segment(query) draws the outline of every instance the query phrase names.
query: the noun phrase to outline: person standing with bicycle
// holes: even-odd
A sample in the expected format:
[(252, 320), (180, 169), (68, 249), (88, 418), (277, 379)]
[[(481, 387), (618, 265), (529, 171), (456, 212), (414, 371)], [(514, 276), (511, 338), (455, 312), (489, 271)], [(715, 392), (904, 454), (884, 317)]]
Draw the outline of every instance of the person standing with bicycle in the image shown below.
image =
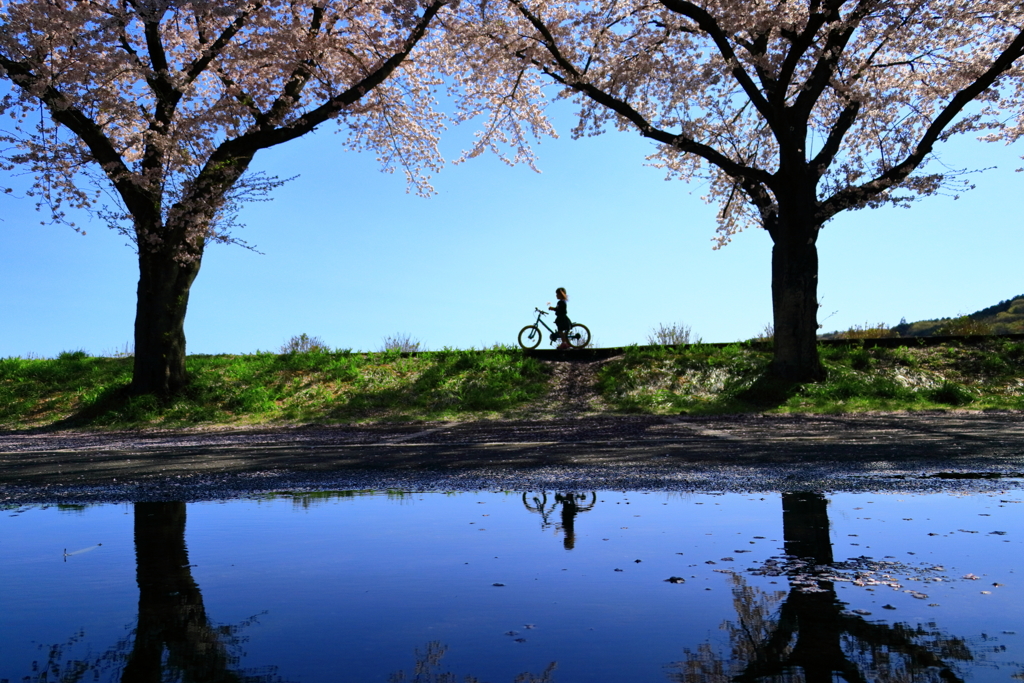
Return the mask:
[(567, 303), (568, 297), (565, 288), (559, 287), (555, 292), (558, 300), (556, 306), (549, 306), (549, 310), (555, 311), (555, 322), (557, 330), (561, 337), (562, 342), (557, 348), (561, 350), (572, 348), (568, 340), (568, 333), (572, 324), (567, 315)]
[(549, 312), (538, 308), (533, 309), (538, 314), (535, 322), (522, 328), (518, 336), (518, 343), (523, 349), (532, 350), (538, 347), (544, 337), (543, 329), (550, 333), (550, 340), (553, 345), (561, 340), (561, 344), (557, 349), (581, 349), (590, 345), (591, 337), (589, 329), (581, 323), (572, 323), (567, 314), (567, 304), (568, 296), (564, 288), (560, 288), (555, 291), (558, 301), (557, 307), (551, 307), (548, 301), (548, 309), (556, 313), (556, 328), (553, 329), (542, 320)]

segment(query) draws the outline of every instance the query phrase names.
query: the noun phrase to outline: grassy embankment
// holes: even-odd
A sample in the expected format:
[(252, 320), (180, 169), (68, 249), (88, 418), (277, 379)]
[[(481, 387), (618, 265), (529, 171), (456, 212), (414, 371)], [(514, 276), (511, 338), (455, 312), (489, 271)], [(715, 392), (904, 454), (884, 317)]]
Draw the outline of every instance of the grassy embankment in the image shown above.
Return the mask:
[(791, 386), (767, 379), (766, 372), (771, 356), (767, 347), (738, 344), (721, 347), (695, 345), (680, 351), (662, 347), (628, 349), (621, 359), (604, 367), (599, 375), (602, 396), (608, 404), (621, 411), (666, 413), (715, 414), (746, 412), (801, 412), (828, 413), (966, 408), (975, 409), (1024, 409), (1024, 342), (995, 339), (966, 343), (954, 342), (940, 346), (922, 346), (908, 339), (908, 346), (892, 348), (866, 348), (860, 340), (844, 345), (818, 347), (828, 374), (826, 383)]
[(0, 429), (51, 426), (82, 427), (168, 427), (205, 424), (331, 423), (378, 419), (397, 420), (451, 417), (461, 413), (484, 414), (506, 411), (546, 393), (549, 374), (543, 364), (513, 349), (493, 349), (485, 351), (450, 350), (407, 355), (396, 352), (366, 353), (315, 351), (307, 353), (195, 356), (186, 359), (192, 382), (186, 393), (165, 404), (150, 396), (127, 397), (125, 389), (131, 378), (132, 358), (93, 358), (80, 352), (64, 353), (52, 360), (0, 359)]
[[(521, 416), (532, 411), (550, 391), (552, 367), (513, 348), (484, 350), (450, 350), (417, 354), (329, 352), (190, 357), (187, 363), (194, 382), (185, 394), (165, 404), (151, 397), (126, 397), (124, 389), (130, 379), (131, 358), (91, 358), (78, 351), (51, 360), (0, 359), (0, 428), (65, 427), (174, 427), (209, 424), (252, 425)], [(766, 345), (740, 343), (727, 346), (632, 347), (595, 370), (601, 410), (615, 412), (714, 414), (741, 412), (839, 412), (917, 410), (941, 408), (1024, 409), (1024, 343), (997, 339), (932, 347), (863, 348), (860, 342), (820, 348), (830, 379), (820, 384), (787, 387), (764, 377), (771, 355)]]

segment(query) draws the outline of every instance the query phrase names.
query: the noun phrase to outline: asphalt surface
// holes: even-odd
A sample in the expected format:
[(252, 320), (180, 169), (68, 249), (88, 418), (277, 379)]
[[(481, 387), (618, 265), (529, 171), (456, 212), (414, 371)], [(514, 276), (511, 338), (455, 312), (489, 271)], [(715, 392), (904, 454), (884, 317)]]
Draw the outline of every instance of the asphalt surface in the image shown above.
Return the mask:
[(313, 426), (245, 431), (230, 430), (114, 432), (0, 432), (0, 505), (157, 500), (202, 500), (231, 498), (285, 490), (599, 490), (766, 491), (795, 490), (999, 490), (1024, 487), (1024, 415), (1015, 411), (823, 416), (732, 416), (720, 417), (608, 416), (535, 421), (393, 424), (358, 426)]

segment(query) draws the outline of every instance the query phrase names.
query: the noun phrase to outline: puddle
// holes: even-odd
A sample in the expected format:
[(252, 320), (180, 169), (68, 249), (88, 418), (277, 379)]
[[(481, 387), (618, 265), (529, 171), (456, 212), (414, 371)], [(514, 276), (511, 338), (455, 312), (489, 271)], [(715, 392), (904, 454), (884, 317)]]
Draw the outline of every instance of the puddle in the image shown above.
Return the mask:
[(358, 491), (276, 495), (228, 502), (26, 507), (0, 512), (0, 681), (417, 681), (561, 682), (846, 680), (851, 681), (1006, 681), (1024, 676), (1023, 497), (1017, 490), (998, 493), (944, 494), (699, 494), (611, 492), (497, 492), (423, 493)]

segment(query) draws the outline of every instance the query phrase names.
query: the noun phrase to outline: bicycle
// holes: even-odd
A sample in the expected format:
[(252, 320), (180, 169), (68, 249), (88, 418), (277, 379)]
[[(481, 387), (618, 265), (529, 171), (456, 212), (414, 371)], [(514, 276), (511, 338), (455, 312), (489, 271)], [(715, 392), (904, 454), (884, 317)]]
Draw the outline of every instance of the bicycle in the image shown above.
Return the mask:
[[(556, 344), (561, 338), (561, 334), (547, 325), (542, 319), (548, 312), (535, 308), (538, 314), (536, 323), (524, 327), (519, 333), (518, 342), (521, 347), (528, 350), (537, 348), (542, 339), (541, 325), (550, 333), (551, 344)], [(567, 340), (570, 346), (575, 349), (582, 349), (590, 343), (591, 337), (589, 329), (581, 323), (573, 323), (568, 331)]]

